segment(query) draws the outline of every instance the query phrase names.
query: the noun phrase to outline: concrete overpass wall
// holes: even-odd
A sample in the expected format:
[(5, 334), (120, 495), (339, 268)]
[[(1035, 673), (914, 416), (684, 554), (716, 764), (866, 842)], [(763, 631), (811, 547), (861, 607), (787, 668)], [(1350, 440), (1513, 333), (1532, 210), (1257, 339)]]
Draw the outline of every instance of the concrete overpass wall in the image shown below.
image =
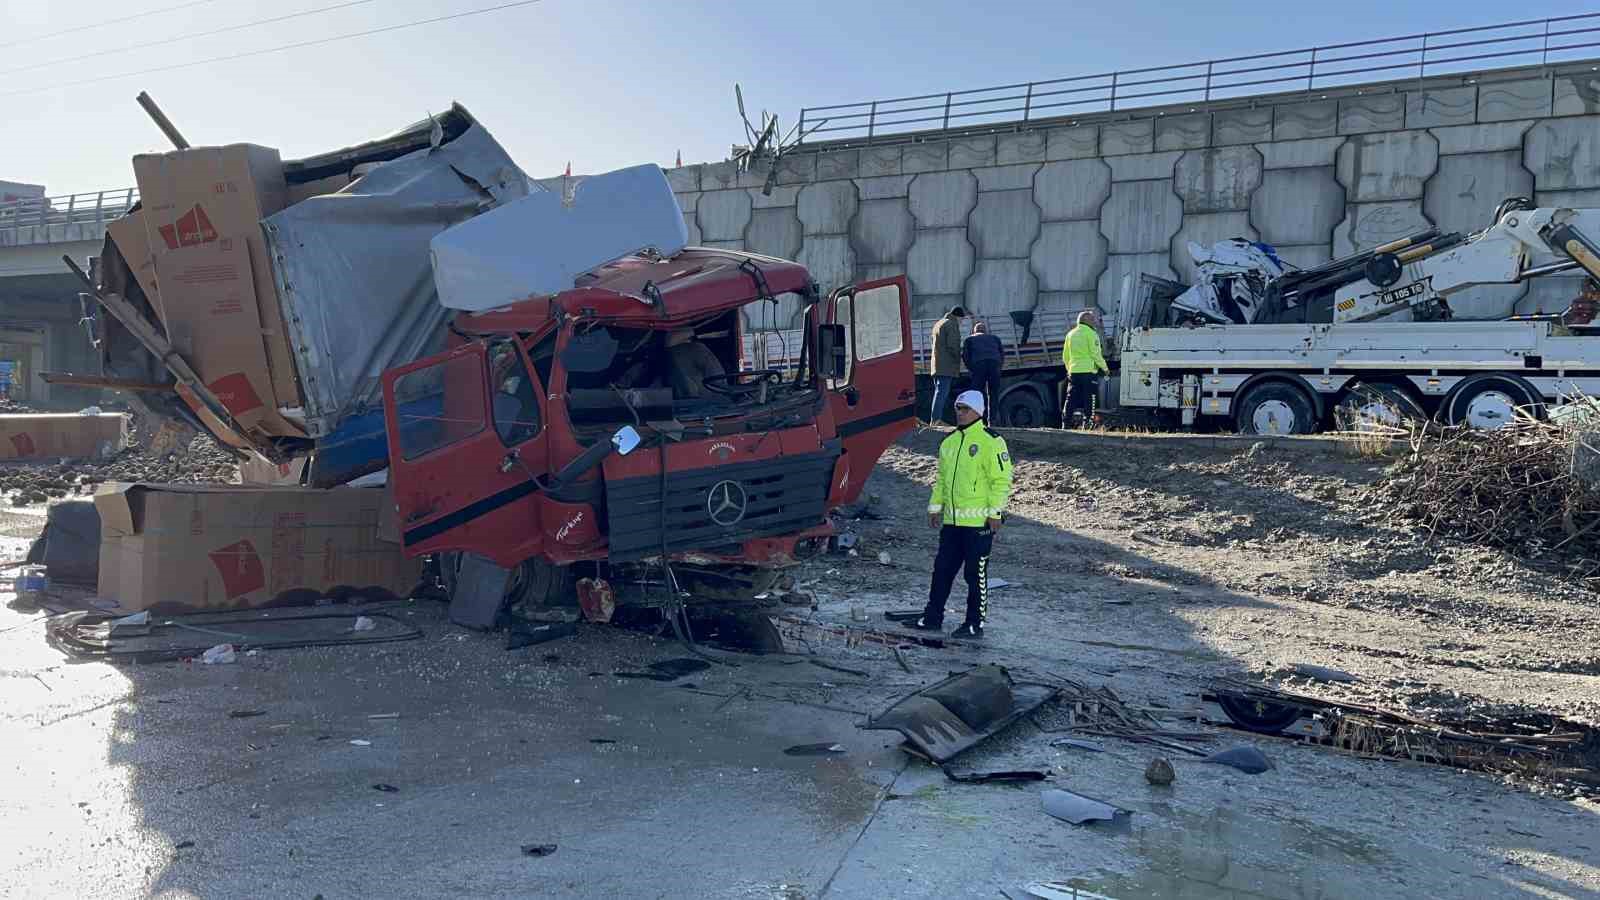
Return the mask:
[[(1187, 281), (1194, 272), (1184, 244), (1240, 236), (1268, 241), (1296, 265), (1312, 265), (1436, 225), (1447, 231), (1482, 229), (1503, 197), (1530, 196), (1539, 204), (1600, 207), (1600, 77), (1589, 64), (1466, 75), (1236, 100), (1206, 106), (1121, 112), (971, 133), (896, 137), (897, 143), (806, 147), (783, 155), (771, 194), (763, 193), (764, 174), (738, 173), (730, 162), (669, 169), (695, 244), (751, 250), (801, 260), (824, 287), (908, 272), (917, 317), (934, 317), (955, 303), (1002, 319), (1008, 309), (1115, 307), (1123, 274), (1143, 272)], [(1574, 278), (1546, 278), (1531, 285), (1477, 290), (1454, 305), (1470, 318), (1564, 308), (1580, 284)]]
[(32, 406), (56, 409), (77, 409), (100, 401), (101, 391), (47, 385), (37, 377), (40, 371), (65, 371), (95, 373), (99, 371), (94, 351), (81, 327), (78, 294), (82, 286), (74, 275), (65, 273), (19, 276), (0, 278), (0, 358), (15, 359), (23, 365), (27, 378), (13, 392), (14, 397)]

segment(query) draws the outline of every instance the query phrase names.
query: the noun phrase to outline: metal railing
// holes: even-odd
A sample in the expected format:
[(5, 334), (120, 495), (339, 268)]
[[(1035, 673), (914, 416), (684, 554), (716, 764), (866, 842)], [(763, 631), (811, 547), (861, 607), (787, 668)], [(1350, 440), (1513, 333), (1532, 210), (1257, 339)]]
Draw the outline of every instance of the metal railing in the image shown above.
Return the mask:
[(826, 140), (873, 139), (882, 135), (967, 128), (1112, 111), (1122, 108), (1203, 102), (1280, 91), (1312, 91), (1373, 81), (1455, 74), (1487, 68), (1511, 68), (1582, 59), (1581, 51), (1600, 47), (1600, 12), (1377, 39), (976, 89), (801, 109), (797, 130), (801, 142), (814, 135)]
[[(35, 242), (44, 242), (52, 226), (102, 226), (125, 214), (139, 198), (138, 189), (131, 188), (46, 197), (26, 198), (0, 202), (0, 240), (10, 235), (13, 239), (24, 229), (39, 229)], [(63, 235), (61, 239), (75, 239)]]

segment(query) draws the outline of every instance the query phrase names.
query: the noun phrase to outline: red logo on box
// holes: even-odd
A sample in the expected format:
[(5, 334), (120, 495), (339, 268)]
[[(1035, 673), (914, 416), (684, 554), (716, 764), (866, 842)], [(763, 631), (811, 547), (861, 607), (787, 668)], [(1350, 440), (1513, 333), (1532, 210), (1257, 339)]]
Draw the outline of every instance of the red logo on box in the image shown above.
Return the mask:
[(31, 457), (36, 455), (36, 446), (30, 434), (26, 433), (21, 433), (11, 436), (11, 438), (17, 457)]
[(209, 556), (222, 579), (227, 598), (233, 599), (264, 587), (266, 582), (263, 564), (250, 540), (243, 540), (211, 552)]
[(217, 241), (218, 234), (201, 206), (197, 203), (192, 209), (179, 217), (174, 223), (160, 226), (158, 230), (169, 250)]
[(231, 414), (238, 416), (264, 406), (263, 402), (243, 372), (228, 375), (213, 381), (208, 386)]

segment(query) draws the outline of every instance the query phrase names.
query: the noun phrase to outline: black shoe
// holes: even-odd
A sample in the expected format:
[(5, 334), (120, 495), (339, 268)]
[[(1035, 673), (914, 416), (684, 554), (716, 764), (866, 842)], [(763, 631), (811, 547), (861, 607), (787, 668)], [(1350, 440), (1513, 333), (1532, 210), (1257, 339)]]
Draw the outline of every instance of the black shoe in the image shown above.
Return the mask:
[(968, 623), (961, 626), (951, 633), (950, 637), (954, 639), (981, 639), (983, 636), (983, 629), (981, 625), (975, 625)]
[(929, 622), (926, 617), (920, 617), (914, 621), (905, 623), (905, 627), (922, 631), (942, 631), (942, 622)]

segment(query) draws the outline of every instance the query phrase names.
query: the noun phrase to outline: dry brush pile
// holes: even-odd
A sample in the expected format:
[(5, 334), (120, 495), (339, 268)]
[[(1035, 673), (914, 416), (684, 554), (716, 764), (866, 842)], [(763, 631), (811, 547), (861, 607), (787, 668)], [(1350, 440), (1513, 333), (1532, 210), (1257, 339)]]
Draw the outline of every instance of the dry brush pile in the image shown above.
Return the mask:
[(1494, 430), (1477, 430), (1419, 422), (1409, 425), (1410, 451), (1373, 490), (1373, 497), (1397, 518), (1422, 527), (1432, 535), (1446, 535), (1496, 548), (1523, 558), (1553, 564), (1575, 578), (1600, 581), (1600, 417), (1569, 417), (1560, 422), (1519, 416), (1513, 422)]

